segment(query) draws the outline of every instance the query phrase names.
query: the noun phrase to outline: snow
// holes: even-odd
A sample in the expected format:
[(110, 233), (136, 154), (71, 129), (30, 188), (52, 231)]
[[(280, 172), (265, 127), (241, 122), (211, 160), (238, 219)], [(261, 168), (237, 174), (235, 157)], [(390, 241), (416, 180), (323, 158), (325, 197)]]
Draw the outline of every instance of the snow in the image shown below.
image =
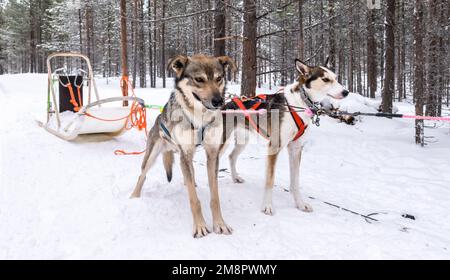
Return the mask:
[[(48, 133), (36, 125), (35, 119), (45, 120), (46, 90), (46, 76), (33, 74), (0, 76), (0, 145), (0, 259), (254, 259), (450, 259), (450, 145), (449, 124), (438, 124), (436, 128), (426, 130), (427, 136), (433, 136), (433, 143), (422, 149), (414, 144), (414, 121), (394, 119), (361, 118), (354, 127), (323, 117), (321, 127), (312, 127), (301, 165), (302, 192), (306, 199), (314, 208), (314, 213), (304, 213), (295, 209), (292, 197), (285, 190), (290, 182), (287, 154), (283, 151), (277, 166), (274, 194), (275, 216), (265, 216), (260, 212), (264, 182), (264, 149), (253, 143), (244, 152), (238, 162), (238, 170), (247, 182), (241, 185), (234, 184), (227, 172), (220, 172), (219, 184), (224, 219), (235, 229), (231, 237), (212, 234), (202, 239), (191, 238), (192, 219), (180, 169), (175, 165), (173, 183), (167, 184), (161, 160), (150, 170), (141, 199), (129, 199), (139, 174), (142, 156), (116, 156), (112, 153), (117, 148), (134, 151), (142, 150), (146, 139), (142, 132), (132, 131), (113, 139), (103, 136), (85, 136), (74, 142), (66, 142)], [(211, 219), (204, 153), (198, 150), (195, 166), (198, 191), (206, 221), (211, 225)], [(152, 104), (165, 104), (171, 89), (136, 89), (136, 94)], [(120, 95), (118, 80), (98, 80), (101, 97)], [(381, 222), (368, 223), (362, 218), (321, 202), (326, 201), (363, 214), (381, 213), (373, 217)], [(348, 110), (375, 110), (370, 106), (351, 98), (340, 104)], [(414, 112), (413, 104), (395, 103), (400, 113)], [(227, 155), (221, 159), (220, 168), (228, 168)], [(157, 116), (158, 110), (149, 112), (149, 124)], [(402, 213), (413, 215), (417, 220), (401, 218)], [(229, 90), (237, 93), (238, 85), (232, 85)]]

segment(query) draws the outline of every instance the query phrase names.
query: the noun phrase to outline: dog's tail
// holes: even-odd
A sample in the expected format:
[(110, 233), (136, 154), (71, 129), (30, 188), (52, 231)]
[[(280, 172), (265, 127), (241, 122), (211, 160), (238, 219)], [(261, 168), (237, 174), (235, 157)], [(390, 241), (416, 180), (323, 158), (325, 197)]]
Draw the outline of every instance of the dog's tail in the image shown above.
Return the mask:
[(167, 151), (163, 153), (163, 161), (164, 167), (166, 171), (166, 174), (168, 182), (171, 182), (172, 178), (172, 171), (174, 159), (174, 155), (173, 151)]

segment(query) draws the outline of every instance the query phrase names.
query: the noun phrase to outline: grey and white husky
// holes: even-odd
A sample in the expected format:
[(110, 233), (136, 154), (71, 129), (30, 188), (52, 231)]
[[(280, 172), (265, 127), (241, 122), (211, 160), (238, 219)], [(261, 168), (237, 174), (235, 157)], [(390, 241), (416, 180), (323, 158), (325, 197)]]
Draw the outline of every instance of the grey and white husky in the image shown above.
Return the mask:
[(191, 57), (183, 56), (177, 56), (169, 62), (168, 68), (175, 72), (175, 88), (163, 110), (156, 120), (148, 135), (147, 146), (141, 169), (141, 173), (136, 186), (131, 196), (133, 198), (140, 197), (142, 188), (148, 171), (154, 163), (159, 154), (163, 154), (163, 161), (168, 181), (172, 180), (172, 168), (174, 157), (174, 152), (179, 152), (181, 168), (184, 178), (184, 182), (188, 190), (189, 200), (193, 218), (193, 237), (205, 237), (210, 231), (203, 217), (200, 201), (197, 197), (193, 163), (193, 155), (198, 144), (203, 144), (207, 157), (207, 171), (211, 197), (210, 204), (212, 215), (214, 232), (220, 234), (232, 234), (232, 228), (226, 224), (222, 216), (218, 190), (218, 176), (219, 154), (223, 134), (221, 110), (224, 104), (224, 97), (226, 85), (225, 73), (229, 67), (236, 72), (236, 65), (229, 56), (215, 57), (196, 55)]

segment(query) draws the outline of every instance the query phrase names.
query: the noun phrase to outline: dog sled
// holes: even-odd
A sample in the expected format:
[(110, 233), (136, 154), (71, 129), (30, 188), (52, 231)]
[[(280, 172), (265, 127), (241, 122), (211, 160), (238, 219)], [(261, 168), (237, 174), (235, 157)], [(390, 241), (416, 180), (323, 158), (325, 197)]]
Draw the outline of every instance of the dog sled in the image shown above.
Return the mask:
[[(50, 133), (64, 140), (69, 141), (76, 139), (79, 135), (92, 134), (106, 134), (112, 136), (117, 136), (122, 134), (131, 126), (135, 126), (136, 118), (140, 118), (141, 122), (145, 116), (145, 105), (143, 100), (134, 96), (122, 96), (100, 99), (94, 77), (92, 66), (88, 57), (84, 55), (76, 53), (56, 53), (51, 55), (47, 58), (48, 76), (47, 113), (46, 123), (38, 122), (38, 124)], [(66, 66), (53, 70), (52, 63), (55, 58), (76, 58), (80, 59), (87, 69), (78, 68), (73, 74), (69, 74)], [(123, 86), (129, 86), (128, 79), (122, 79)], [(123, 102), (123, 106), (113, 106), (113, 103)], [(71, 116), (67, 122), (63, 122), (62, 119), (67, 116)], [(88, 94), (83, 94), (86, 88)], [(58, 92), (54, 88), (58, 85)], [(130, 101), (127, 107), (128, 102), (124, 101)]]

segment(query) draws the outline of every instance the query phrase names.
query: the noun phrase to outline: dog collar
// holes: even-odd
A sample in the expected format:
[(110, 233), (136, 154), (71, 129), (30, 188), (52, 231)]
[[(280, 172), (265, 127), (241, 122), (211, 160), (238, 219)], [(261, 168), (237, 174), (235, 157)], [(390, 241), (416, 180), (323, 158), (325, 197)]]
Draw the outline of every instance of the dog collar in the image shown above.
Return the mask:
[[(304, 112), (312, 121), (316, 126), (320, 126), (320, 120), (319, 115), (320, 109), (317, 105), (318, 103), (312, 101), (308, 95), (307, 95), (306, 91), (302, 85), (299, 90), (300, 96), (302, 100), (306, 105), (306, 108), (304, 108)], [(292, 91), (292, 87), (288, 89)]]

